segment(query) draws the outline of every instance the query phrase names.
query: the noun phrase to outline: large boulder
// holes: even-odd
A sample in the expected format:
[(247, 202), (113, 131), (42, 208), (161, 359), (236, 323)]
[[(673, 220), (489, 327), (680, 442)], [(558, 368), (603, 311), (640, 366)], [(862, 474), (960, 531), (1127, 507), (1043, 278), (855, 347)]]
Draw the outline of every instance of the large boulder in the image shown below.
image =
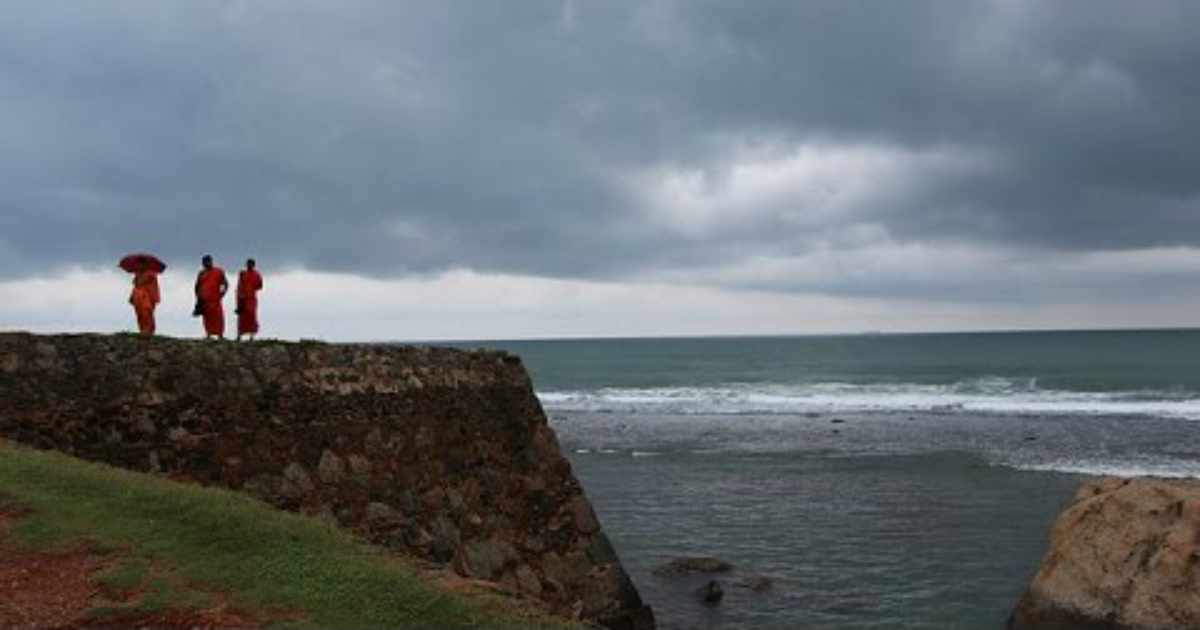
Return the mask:
[(1034, 580), (1008, 621), (1012, 630), (1064, 630), (1087, 629), (1138, 630), (1194, 630), (1200, 627), (1200, 481), (1104, 478), (1084, 485), (1075, 500), (1054, 524), (1049, 549)]

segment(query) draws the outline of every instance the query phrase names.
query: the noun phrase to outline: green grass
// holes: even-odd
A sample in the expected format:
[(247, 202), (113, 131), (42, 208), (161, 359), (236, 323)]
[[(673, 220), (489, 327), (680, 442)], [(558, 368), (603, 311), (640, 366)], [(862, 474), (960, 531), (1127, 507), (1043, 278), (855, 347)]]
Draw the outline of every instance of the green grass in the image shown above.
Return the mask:
[(88, 613), (92, 619), (135, 618), (171, 610), (203, 610), (211, 608), (217, 601), (212, 594), (190, 586), (182, 581), (175, 572), (159, 570), (145, 558), (134, 556), (120, 556), (116, 565), (92, 577), (92, 581), (101, 587), (102, 600)]
[[(279, 625), (335, 627), (453, 628), (542, 627), (577, 627), (573, 622), (532, 612), (510, 601), (491, 595), (446, 591), (421, 578), (412, 564), (361, 543), (347, 534), (308, 518), (283, 512), (233, 492), (182, 484), (45, 452), (38, 452), (0, 442), (0, 495), (30, 512), (11, 533), (17, 542), (40, 550), (76, 546), (86, 541), (123, 558), (114, 568), (96, 577), (101, 586), (145, 591), (137, 606), (150, 608), (203, 606), (205, 598), (195, 588), (227, 594), (236, 608)], [(99, 611), (106, 615), (127, 611), (118, 606)]]

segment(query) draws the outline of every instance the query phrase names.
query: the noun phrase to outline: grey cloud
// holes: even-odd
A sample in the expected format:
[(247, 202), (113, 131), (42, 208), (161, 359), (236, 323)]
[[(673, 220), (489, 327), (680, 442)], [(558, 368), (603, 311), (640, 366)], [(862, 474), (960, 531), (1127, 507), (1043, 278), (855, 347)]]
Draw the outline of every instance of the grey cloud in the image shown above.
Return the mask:
[[(465, 268), (565, 277), (635, 278), (669, 270), (733, 265), (760, 255), (801, 256), (867, 224), (902, 242), (979, 243), (998, 248), (1080, 252), (1200, 244), (1200, 78), (1200, 42), (1187, 27), (1200, 22), (1200, 7), (1191, 2), (915, 2), (893, 3), (689, 0), (471, 3), (435, 1), (282, 1), (179, 3), (127, 0), (102, 3), (7, 2), (0, 9), (0, 161), (8, 182), (0, 191), (0, 252), (9, 276), (74, 264), (108, 264), (124, 251), (147, 248), (181, 261), (211, 250), (226, 260), (252, 254), (268, 264), (386, 276)], [(667, 167), (719, 176), (747, 144), (778, 147), (855, 146), (915, 154), (942, 149), (987, 156), (985, 168), (914, 170), (894, 193), (800, 230), (783, 218), (792, 200), (726, 230), (697, 237), (647, 219), (657, 211), (629, 190), (628, 175)]]

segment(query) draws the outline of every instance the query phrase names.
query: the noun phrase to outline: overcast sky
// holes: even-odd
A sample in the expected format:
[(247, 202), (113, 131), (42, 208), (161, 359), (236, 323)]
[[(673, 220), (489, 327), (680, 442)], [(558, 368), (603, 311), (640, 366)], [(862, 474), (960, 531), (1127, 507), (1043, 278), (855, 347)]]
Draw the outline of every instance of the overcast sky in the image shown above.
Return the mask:
[(0, 329), (114, 331), (134, 328), (126, 277), (113, 267), (123, 253), (149, 250), (170, 261), (161, 316), (165, 333), (198, 336), (189, 293), (200, 254), (211, 253), (231, 271), (252, 255), (265, 271), (264, 335), (337, 339), (394, 339), (1105, 327), (1195, 326), (1200, 314), (1200, 2), (1132, 1), (506, 0), (502, 2), (377, 0), (7, 1), (0, 13)]

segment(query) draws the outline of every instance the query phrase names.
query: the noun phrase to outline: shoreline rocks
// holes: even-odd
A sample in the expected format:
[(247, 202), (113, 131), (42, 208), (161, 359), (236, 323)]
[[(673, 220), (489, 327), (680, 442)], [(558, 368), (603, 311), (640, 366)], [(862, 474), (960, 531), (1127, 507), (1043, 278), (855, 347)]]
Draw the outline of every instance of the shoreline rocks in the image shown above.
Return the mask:
[(1104, 478), (1084, 484), (1074, 501), (1058, 518), (1053, 528), (1049, 548), (1038, 573), (1008, 621), (1010, 630), (1194, 630), (1200, 627), (1200, 481), (1184, 480)]
[(765, 576), (755, 574), (743, 578), (734, 583), (735, 587), (749, 590), (755, 592), (760, 592), (773, 588), (774, 581), (770, 578)]
[(707, 580), (700, 588), (695, 591), (695, 595), (704, 603), (710, 605), (715, 605), (720, 603), (724, 596), (724, 592), (719, 582), (715, 580)]
[(731, 564), (713, 557), (681, 557), (672, 560), (656, 568), (651, 572), (657, 577), (672, 578), (695, 574), (725, 573), (733, 568)]

